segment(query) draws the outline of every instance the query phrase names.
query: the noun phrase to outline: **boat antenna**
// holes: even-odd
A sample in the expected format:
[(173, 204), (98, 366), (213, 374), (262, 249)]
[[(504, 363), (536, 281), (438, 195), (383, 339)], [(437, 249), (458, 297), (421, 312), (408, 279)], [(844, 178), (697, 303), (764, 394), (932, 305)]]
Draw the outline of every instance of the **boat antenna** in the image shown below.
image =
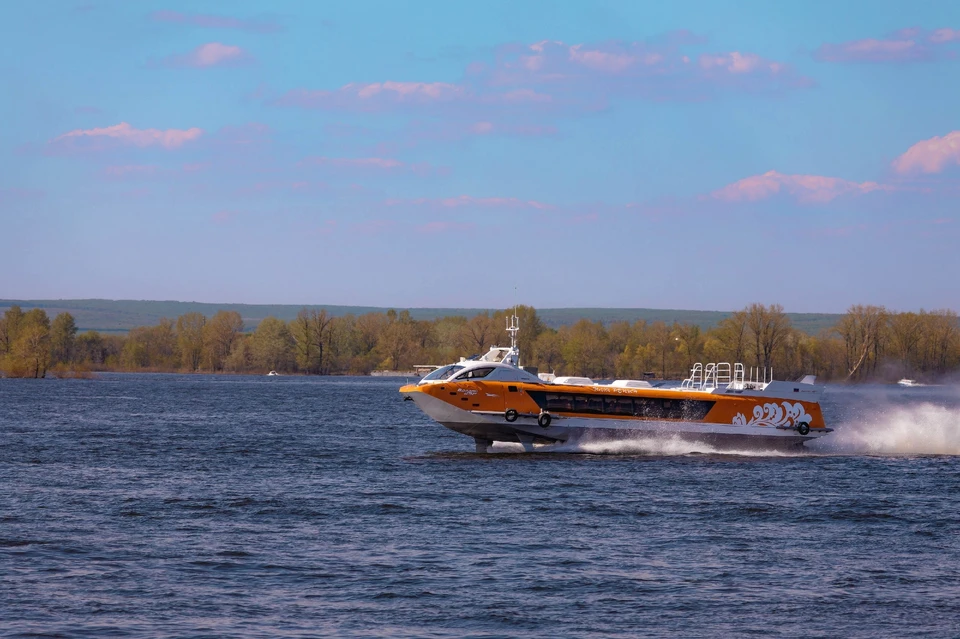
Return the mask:
[(514, 313), (507, 319), (506, 326), (506, 330), (510, 336), (511, 342), (511, 348), (516, 349), (517, 332), (520, 330), (518, 316)]
[(512, 315), (506, 318), (506, 332), (510, 335), (511, 345), (511, 351), (516, 354), (517, 359), (516, 364), (519, 368), (520, 364), (520, 356), (517, 344), (517, 334), (520, 330), (519, 325), (519, 319), (517, 315), (518, 305), (516, 301), (516, 292), (517, 288), (515, 284), (515, 305)]

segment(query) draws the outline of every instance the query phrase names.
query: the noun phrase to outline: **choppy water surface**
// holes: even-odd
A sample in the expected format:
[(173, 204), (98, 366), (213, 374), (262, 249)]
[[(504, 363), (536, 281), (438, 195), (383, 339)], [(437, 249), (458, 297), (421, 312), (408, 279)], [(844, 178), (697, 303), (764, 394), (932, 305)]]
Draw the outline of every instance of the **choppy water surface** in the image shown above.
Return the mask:
[(830, 387), (823, 407), (836, 432), (804, 455), (722, 455), (695, 446), (638, 441), (599, 446), (578, 453), (517, 454), (514, 447), (498, 446), (502, 454), (475, 455), (472, 440), (437, 426), (397, 394), (398, 379), (102, 375), (98, 380), (0, 380), (0, 633), (9, 636), (175, 636), (264, 637), (335, 635), (422, 636), (824, 636), (960, 636), (960, 391), (955, 387)]

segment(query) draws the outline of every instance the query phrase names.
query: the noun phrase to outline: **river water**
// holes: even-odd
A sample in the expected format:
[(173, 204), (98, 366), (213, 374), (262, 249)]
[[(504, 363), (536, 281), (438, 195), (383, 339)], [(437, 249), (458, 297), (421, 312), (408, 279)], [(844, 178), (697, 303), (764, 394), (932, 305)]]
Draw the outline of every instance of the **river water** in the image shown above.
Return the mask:
[(960, 387), (905, 388), (892, 386), (830, 387), (823, 402), (826, 419), (837, 430), (803, 455), (719, 454), (697, 445), (635, 441), (570, 452), (522, 454), (519, 446), (498, 445), (495, 454), (475, 455), (473, 441), (433, 423), (396, 392), (403, 380), (376, 378), (237, 377), (105, 374), (94, 380), (0, 380), (0, 635), (16, 637), (244, 637), (381, 636), (447, 637), (756, 636), (797, 637), (960, 636)]

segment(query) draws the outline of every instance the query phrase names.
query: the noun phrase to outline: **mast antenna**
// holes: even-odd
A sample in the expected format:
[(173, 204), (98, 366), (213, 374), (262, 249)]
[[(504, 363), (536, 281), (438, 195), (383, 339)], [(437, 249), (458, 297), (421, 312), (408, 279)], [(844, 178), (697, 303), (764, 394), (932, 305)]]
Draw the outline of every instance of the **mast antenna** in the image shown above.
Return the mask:
[(520, 331), (518, 316), (514, 313), (507, 319), (506, 326), (506, 330), (510, 336), (512, 349), (517, 349), (517, 344), (516, 342), (517, 338), (516, 334)]

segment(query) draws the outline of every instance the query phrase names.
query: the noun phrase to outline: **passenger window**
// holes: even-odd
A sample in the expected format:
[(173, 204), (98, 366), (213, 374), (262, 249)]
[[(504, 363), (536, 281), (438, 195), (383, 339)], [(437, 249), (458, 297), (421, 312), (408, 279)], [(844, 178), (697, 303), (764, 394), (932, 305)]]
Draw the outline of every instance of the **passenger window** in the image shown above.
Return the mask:
[(586, 395), (577, 395), (574, 400), (575, 404), (575, 411), (585, 413), (603, 413), (603, 397)]
[(574, 411), (574, 404), (571, 396), (562, 394), (547, 394), (546, 398), (547, 406), (547, 410), (552, 411)]
[(635, 402), (637, 414), (644, 417), (653, 418), (659, 418), (663, 416), (661, 400), (655, 399), (645, 399), (637, 398)]
[(631, 398), (619, 397), (604, 397), (604, 414), (633, 416), (633, 401)]

